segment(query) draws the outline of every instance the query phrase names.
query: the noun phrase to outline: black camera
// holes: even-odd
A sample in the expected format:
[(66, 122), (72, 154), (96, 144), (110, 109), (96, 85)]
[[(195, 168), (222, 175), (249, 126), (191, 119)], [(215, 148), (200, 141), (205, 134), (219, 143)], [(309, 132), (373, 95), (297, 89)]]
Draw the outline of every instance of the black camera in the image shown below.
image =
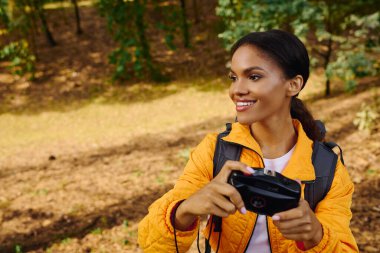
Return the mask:
[(260, 168), (254, 168), (254, 173), (250, 175), (237, 171), (233, 171), (228, 178), (228, 183), (234, 186), (238, 191), (240, 193), (245, 204), (246, 209), (253, 212), (264, 215), (271, 216), (276, 213), (288, 210), (297, 207), (298, 205), (301, 194), (301, 186), (297, 181), (290, 179), (276, 172)]

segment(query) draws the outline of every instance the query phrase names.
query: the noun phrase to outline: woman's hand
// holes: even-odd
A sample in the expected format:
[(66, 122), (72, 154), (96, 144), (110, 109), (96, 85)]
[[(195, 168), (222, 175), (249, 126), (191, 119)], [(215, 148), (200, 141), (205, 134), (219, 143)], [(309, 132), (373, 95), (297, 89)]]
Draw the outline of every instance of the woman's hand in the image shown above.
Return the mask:
[(216, 215), (222, 217), (226, 217), (236, 212), (236, 210), (240, 210), (241, 213), (245, 214), (246, 210), (242, 199), (238, 191), (231, 185), (227, 183), (227, 181), (231, 171), (236, 170), (240, 171), (246, 174), (253, 174), (253, 169), (242, 163), (237, 161), (227, 161), (217, 176), (209, 183), (201, 189), (192, 195), (178, 206), (175, 218), (175, 225), (178, 230), (186, 230), (195, 220), (198, 216), (207, 215)]
[(272, 217), (274, 224), (279, 230), (285, 238), (296, 241), (303, 242), (306, 250), (310, 249), (319, 244), (322, 239), (323, 235), (323, 230), (321, 224), (314, 213), (311, 209), (307, 201), (301, 199), (297, 208), (275, 214)]

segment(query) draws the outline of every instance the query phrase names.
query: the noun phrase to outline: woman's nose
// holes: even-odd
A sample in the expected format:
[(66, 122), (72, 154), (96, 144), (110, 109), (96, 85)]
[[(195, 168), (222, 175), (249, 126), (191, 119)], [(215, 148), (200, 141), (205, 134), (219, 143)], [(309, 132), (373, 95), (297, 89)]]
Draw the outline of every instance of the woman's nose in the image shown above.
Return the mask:
[(246, 85), (244, 80), (240, 79), (237, 79), (232, 85), (232, 90), (233, 94), (238, 95), (245, 95), (249, 93), (249, 91), (247, 85)]

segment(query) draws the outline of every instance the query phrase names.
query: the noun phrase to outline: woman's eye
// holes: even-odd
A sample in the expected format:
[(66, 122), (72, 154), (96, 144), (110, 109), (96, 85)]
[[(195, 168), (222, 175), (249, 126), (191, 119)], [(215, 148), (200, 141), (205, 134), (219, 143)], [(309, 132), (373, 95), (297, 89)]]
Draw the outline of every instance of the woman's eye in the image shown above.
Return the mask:
[(262, 77), (258, 75), (252, 75), (248, 77), (250, 78), (248, 79), (250, 79), (254, 81), (258, 80), (258, 79)]
[(233, 81), (236, 81), (237, 78), (235, 77), (237, 76), (229, 75), (228, 78)]

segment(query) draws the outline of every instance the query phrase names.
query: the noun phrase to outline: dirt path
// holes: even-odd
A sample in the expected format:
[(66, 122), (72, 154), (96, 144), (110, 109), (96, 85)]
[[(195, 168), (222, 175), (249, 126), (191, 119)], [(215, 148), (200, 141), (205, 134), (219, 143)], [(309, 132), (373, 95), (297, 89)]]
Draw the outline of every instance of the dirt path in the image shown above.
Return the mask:
[(167, 191), (176, 178), (170, 175), (178, 175), (186, 160), (188, 153), (188, 148), (194, 146), (202, 137), (206, 133), (205, 129), (216, 128), (216, 123), (227, 121), (227, 119), (211, 119), (210, 121), (180, 129), (175, 133), (165, 133), (141, 137), (126, 145), (99, 150), (91, 153), (84, 153), (58, 160), (52, 160), (36, 167), (21, 167), (2, 169), (0, 180), (1, 184), (0, 196), (7, 196), (7, 200), (2, 202), (1, 215), (0, 249), (9, 253), (17, 243), (27, 249), (37, 248), (56, 240), (74, 236), (79, 237), (83, 236), (95, 228), (108, 228), (121, 223), (125, 220), (136, 222), (146, 214), (147, 205)]

